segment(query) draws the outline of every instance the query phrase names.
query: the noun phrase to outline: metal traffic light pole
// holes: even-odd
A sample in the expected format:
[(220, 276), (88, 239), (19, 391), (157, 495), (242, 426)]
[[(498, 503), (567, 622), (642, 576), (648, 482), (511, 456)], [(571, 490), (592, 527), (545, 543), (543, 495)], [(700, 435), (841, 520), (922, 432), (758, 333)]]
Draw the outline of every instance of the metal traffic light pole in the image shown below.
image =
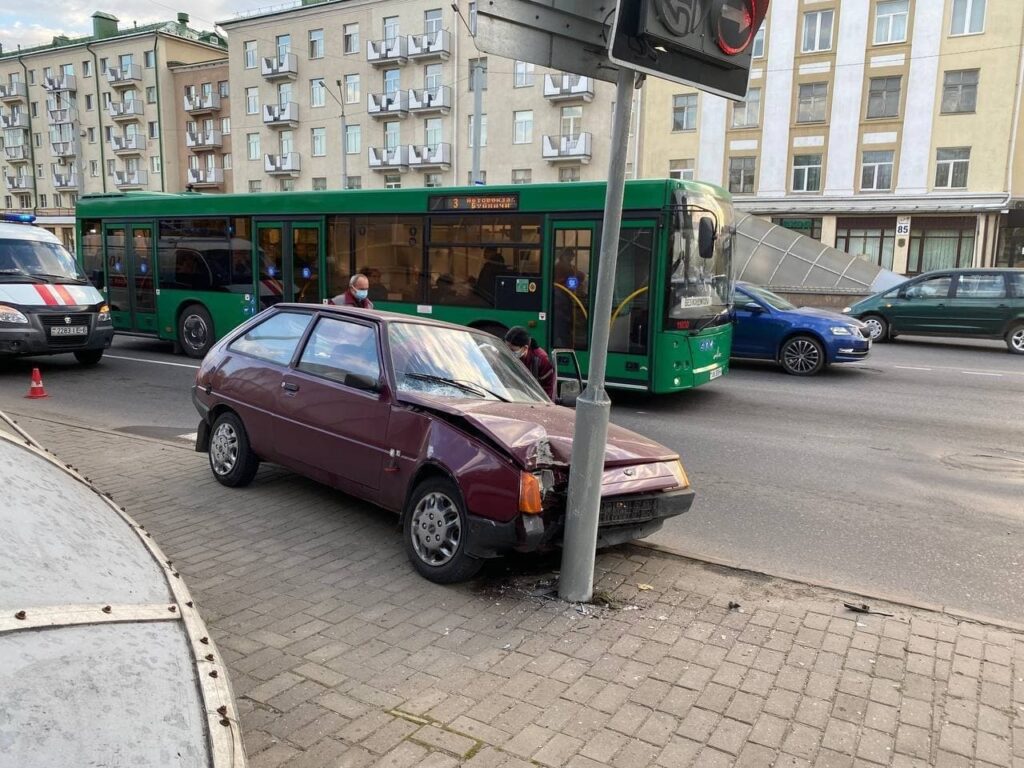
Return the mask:
[(621, 224), (631, 108), (636, 72), (621, 66), (618, 71), (604, 211), (595, 298), (591, 308), (592, 326), (588, 378), (585, 390), (576, 402), (575, 430), (570, 467), (566, 518), (558, 596), (567, 601), (586, 602), (592, 598), (602, 479), (611, 402), (604, 387), (615, 276)]

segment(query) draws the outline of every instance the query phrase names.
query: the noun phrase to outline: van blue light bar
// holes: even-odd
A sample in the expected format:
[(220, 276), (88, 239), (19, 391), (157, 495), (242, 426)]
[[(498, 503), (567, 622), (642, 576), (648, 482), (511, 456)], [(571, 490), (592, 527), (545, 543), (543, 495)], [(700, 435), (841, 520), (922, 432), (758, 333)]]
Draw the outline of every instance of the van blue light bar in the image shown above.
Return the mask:
[(35, 221), (36, 217), (34, 214), (25, 214), (3, 213), (0, 216), (0, 221), (16, 223), (20, 223), (31, 224)]

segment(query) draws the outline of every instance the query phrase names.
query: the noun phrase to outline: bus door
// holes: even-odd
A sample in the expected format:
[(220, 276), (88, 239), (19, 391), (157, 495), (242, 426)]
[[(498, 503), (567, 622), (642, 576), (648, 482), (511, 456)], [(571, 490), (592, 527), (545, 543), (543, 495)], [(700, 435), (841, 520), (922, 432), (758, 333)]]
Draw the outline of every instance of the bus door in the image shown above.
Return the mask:
[(326, 298), (324, 280), (324, 252), (321, 222), (311, 221), (277, 222), (256, 222), (256, 233), (255, 244), (259, 266), (259, 292), (261, 309), (280, 302), (319, 303)]
[(124, 224), (113, 223), (104, 225), (104, 258), (107, 276), (108, 297), (115, 329), (128, 332), (157, 333), (156, 294), (154, 281), (155, 269), (153, 228), (151, 224)]

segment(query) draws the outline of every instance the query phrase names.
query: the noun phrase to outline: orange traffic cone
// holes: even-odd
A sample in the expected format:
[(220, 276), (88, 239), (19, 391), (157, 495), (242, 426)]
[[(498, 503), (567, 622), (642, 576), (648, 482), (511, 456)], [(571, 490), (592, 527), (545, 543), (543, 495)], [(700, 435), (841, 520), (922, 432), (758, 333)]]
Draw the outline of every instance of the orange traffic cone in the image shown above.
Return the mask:
[(28, 394), (25, 397), (29, 399), (39, 399), (48, 397), (43, 384), (41, 374), (39, 368), (34, 368), (32, 372), (31, 382)]

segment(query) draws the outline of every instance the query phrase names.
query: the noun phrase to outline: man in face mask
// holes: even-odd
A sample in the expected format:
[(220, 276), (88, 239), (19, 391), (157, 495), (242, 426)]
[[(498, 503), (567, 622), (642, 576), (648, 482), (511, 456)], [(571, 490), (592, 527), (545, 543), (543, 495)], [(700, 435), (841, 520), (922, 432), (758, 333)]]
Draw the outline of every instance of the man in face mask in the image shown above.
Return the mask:
[(518, 357), (540, 384), (542, 388), (553, 401), (555, 399), (556, 375), (548, 355), (530, 336), (525, 327), (515, 326), (508, 331), (504, 338), (506, 344), (514, 355)]
[(373, 302), (368, 298), (369, 288), (369, 282), (367, 277), (361, 273), (357, 273), (351, 277), (348, 290), (337, 296), (332, 300), (334, 304), (338, 305), (353, 306), (366, 309), (373, 309)]

